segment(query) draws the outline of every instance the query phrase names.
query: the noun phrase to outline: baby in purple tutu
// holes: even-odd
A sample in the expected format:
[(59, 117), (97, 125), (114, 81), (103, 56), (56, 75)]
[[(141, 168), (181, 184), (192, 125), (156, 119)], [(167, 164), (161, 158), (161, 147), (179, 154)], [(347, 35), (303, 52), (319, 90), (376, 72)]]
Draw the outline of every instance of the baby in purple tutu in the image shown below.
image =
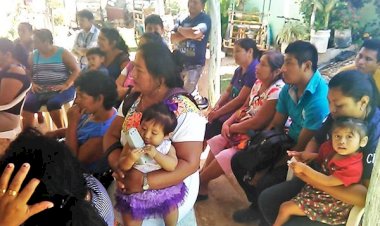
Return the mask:
[(169, 139), (169, 134), (174, 131), (177, 125), (177, 119), (175, 113), (178, 107), (175, 103), (160, 103), (147, 108), (142, 115), (138, 130), (145, 143), (145, 147), (138, 149), (131, 149), (126, 145), (119, 160), (118, 166), (122, 171), (129, 171), (132, 167), (144, 173), (143, 192), (139, 193), (127, 194), (117, 191), (115, 208), (122, 213), (124, 224), (130, 226), (141, 225), (144, 219), (152, 217), (160, 217), (164, 219), (166, 226), (176, 226), (178, 218), (178, 205), (182, 203), (187, 193), (187, 188), (183, 182), (177, 185), (157, 190), (150, 190), (147, 181), (147, 173), (157, 170), (162, 169), (169, 171), (174, 171), (177, 165), (178, 161), (175, 150)]

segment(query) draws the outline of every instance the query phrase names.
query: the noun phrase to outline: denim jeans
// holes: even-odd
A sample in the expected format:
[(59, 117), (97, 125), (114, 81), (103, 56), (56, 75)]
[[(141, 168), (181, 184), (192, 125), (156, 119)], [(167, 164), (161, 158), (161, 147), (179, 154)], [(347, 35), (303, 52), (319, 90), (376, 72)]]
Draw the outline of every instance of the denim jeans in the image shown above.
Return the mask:
[(258, 180), (256, 186), (251, 185), (247, 183), (243, 180), (244, 177), (247, 172), (247, 170), (243, 168), (240, 164), (239, 159), (239, 155), (243, 152), (238, 152), (231, 158), (231, 167), (234, 174), (238, 182), (244, 191), (246, 195), (248, 200), (254, 205), (252, 206), (257, 206), (258, 202), (258, 198), (261, 193), (266, 189), (272, 186), (282, 182), (286, 179), (287, 169), (287, 165), (279, 166), (269, 171)]
[(192, 65), (190, 66), (185, 66), (184, 70), (181, 73), (181, 75), (184, 81), (184, 88), (189, 94), (193, 93), (197, 86), (197, 84), (201, 75), (203, 71), (204, 66), (200, 65)]
[(68, 89), (62, 92), (58, 92), (55, 94), (46, 99), (40, 98), (40, 94), (31, 92), (28, 93), (26, 99), (24, 107), (24, 110), (30, 112), (34, 113), (38, 112), (40, 108), (42, 105), (46, 105), (46, 106), (49, 112), (50, 111), (61, 109), (62, 105), (71, 101), (74, 99), (76, 91), (74, 86), (73, 86)]

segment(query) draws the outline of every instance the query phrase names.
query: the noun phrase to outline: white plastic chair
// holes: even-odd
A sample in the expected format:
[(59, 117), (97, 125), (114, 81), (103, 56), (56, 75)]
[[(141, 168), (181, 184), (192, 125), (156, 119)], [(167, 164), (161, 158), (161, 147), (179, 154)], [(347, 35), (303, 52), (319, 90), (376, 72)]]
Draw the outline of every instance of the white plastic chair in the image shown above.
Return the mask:
[[(351, 210), (347, 221), (346, 226), (359, 226), (360, 224), (361, 219), (364, 213), (364, 207), (354, 206)], [(286, 180), (288, 181), (292, 179), (294, 175), (293, 174), (293, 170), (289, 168), (288, 169)], [(290, 161), (295, 160), (294, 157)]]
[[(48, 110), (45, 104), (39, 109), (39, 112), (42, 112), (48, 130), (51, 131), (55, 129), (56, 129), (55, 125), (51, 118)], [(68, 123), (67, 114), (68, 109), (73, 105), (74, 101), (74, 100), (71, 101), (66, 103), (62, 105), (61, 110), (63, 110), (63, 117), (64, 127), (67, 127)]]
[[(21, 102), (22, 102), (22, 104), (20, 110), (20, 114), (19, 114), (20, 116), (25, 102), (27, 92), (30, 90), (31, 86), (31, 84), (26, 90), (21, 93), (10, 103), (5, 105), (1, 105), (0, 107), (0, 111), (8, 110), (9, 109), (15, 106)], [(0, 133), (0, 138), (14, 140), (21, 131), (22, 130), (21, 125), (21, 116), (18, 125), (15, 129), (9, 131), (1, 132)]]

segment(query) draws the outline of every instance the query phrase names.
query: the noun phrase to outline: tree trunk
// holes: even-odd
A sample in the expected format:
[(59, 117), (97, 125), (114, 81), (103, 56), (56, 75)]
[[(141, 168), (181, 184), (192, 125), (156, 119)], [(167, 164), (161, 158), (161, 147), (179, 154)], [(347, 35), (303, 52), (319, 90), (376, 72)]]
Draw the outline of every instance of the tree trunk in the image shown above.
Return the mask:
[(211, 18), (212, 24), (209, 41), (209, 46), (210, 54), (208, 74), (208, 95), (210, 103), (213, 106), (219, 98), (220, 94), (220, 77), (219, 70), (221, 62), (221, 42), (222, 44), (221, 35), (221, 25), (220, 20), (221, 22), (220, 11), (220, 0), (208, 0), (208, 6), (209, 14)]
[(380, 190), (379, 192), (380, 186), (380, 141), (376, 149), (376, 153), (374, 161), (374, 168), (373, 168), (369, 187), (367, 195), (366, 202), (364, 217), (363, 226), (372, 226), (379, 225), (380, 223)]

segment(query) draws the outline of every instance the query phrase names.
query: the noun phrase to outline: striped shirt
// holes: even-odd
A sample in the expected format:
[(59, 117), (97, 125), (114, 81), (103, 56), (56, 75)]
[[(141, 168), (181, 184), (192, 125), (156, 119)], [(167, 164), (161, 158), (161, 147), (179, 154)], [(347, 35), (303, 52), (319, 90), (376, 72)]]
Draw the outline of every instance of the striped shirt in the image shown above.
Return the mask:
[[(97, 42), (100, 31), (96, 26), (92, 25), (91, 29), (87, 33), (83, 30), (80, 31), (76, 37), (73, 49), (82, 48), (90, 49), (91, 48), (96, 47), (98, 46)], [(86, 64), (87, 66), (87, 58), (84, 56), (82, 56), (78, 58), (80, 64), (82, 70)]]
[(109, 196), (106, 190), (103, 186), (96, 178), (91, 175), (87, 174), (83, 174), (86, 181), (87, 186), (91, 193), (91, 202), (92, 206), (94, 206), (98, 213), (103, 219), (107, 224), (109, 226), (114, 226), (114, 216), (113, 207)]
[(43, 87), (62, 84), (66, 82), (69, 76), (69, 70), (64, 63), (62, 57), (64, 50), (63, 48), (59, 47), (55, 53), (51, 56), (47, 58), (41, 55), (38, 50), (34, 50), (33, 55), (32, 79), (33, 82)]

